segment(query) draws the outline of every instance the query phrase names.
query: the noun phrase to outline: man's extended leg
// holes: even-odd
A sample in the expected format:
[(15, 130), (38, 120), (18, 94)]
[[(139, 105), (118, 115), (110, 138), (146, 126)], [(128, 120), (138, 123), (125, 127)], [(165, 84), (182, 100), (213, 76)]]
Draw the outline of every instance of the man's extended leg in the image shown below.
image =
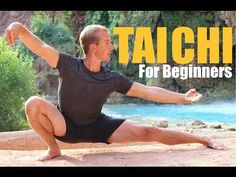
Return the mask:
[(147, 125), (142, 125), (130, 120), (126, 120), (110, 137), (108, 140), (109, 143), (117, 143), (138, 142), (152, 142), (154, 141), (169, 145), (181, 144), (188, 143), (200, 143), (208, 147), (216, 149), (223, 149), (225, 148), (223, 144), (219, 144), (215, 143), (212, 139), (208, 138), (204, 138), (199, 136), (184, 132), (162, 128), (155, 127)]
[(48, 146), (48, 150), (47, 154), (43, 155), (39, 160), (42, 161), (51, 159), (62, 154), (59, 147), (53, 135), (62, 136), (66, 133), (66, 126), (65, 121), (63, 116), (53, 104), (42, 98), (37, 96), (32, 96), (26, 101), (25, 106), (25, 112), (27, 116), (28, 121), (31, 126), (45, 142)]

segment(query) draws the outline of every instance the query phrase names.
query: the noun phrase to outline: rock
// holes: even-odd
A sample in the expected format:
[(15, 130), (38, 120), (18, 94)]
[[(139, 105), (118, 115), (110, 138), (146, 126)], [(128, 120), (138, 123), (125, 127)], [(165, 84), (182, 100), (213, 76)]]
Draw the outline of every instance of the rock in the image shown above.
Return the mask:
[(196, 126), (202, 125), (206, 125), (206, 124), (199, 120), (194, 120), (191, 124), (191, 125)]
[(221, 129), (222, 128), (221, 124), (212, 124), (210, 127), (210, 128)]
[(227, 131), (236, 131), (236, 128), (234, 127), (229, 127), (228, 126)]
[(176, 126), (178, 127), (182, 127), (188, 125), (185, 123), (177, 123)]
[(205, 124), (201, 125), (200, 125), (195, 128), (203, 129), (201, 128), (207, 128), (207, 125)]
[(156, 120), (152, 125), (156, 127), (165, 128), (169, 127), (168, 126), (168, 121), (163, 119), (161, 120)]

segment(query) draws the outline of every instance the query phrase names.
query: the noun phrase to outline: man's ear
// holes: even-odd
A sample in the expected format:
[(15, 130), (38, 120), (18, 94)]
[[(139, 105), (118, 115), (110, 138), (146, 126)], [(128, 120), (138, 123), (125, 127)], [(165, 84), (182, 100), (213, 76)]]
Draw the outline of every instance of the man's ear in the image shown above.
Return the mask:
[(96, 51), (96, 44), (90, 44), (90, 50), (94, 52)]

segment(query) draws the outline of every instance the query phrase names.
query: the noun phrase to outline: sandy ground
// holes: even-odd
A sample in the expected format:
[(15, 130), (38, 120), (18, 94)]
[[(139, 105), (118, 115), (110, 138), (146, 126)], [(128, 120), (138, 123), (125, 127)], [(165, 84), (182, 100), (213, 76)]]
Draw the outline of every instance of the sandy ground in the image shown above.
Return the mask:
[(216, 140), (225, 144), (229, 148), (226, 150), (215, 150), (207, 148), (199, 144), (186, 144), (169, 146), (153, 142), (149, 143), (116, 144), (88, 143), (68, 144), (59, 142), (59, 144), (62, 149), (62, 156), (56, 158), (49, 161), (43, 162), (37, 161), (38, 157), (45, 152), (46, 147), (32, 130), (26, 130), (28, 131), (8, 132), (4, 132), (0, 133), (0, 166), (75, 166), (79, 167), (90, 166), (110, 166), (169, 166), (236, 166), (236, 133), (227, 131), (218, 132), (214, 131), (197, 131), (193, 134), (213, 136)]

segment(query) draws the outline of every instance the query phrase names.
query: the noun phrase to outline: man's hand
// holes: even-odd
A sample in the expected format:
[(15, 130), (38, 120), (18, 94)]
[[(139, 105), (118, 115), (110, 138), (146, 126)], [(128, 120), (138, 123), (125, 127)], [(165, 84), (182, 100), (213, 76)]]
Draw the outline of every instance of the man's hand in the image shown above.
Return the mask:
[(30, 31), (22, 24), (18, 22), (13, 22), (6, 28), (5, 33), (5, 38), (9, 45), (14, 45), (16, 41), (17, 38), (19, 38), (27, 48), (31, 50), (32, 52), (38, 56), (39, 56), (45, 60), (51, 67), (55, 68), (57, 64), (59, 57), (59, 52), (52, 47), (43, 42), (39, 37), (35, 35)]
[(202, 98), (203, 97), (200, 93), (196, 92), (196, 89), (190, 89), (186, 94), (185, 92), (184, 99), (186, 103), (194, 103), (200, 101)]
[(14, 45), (16, 41), (16, 40), (18, 37), (21, 30), (22, 24), (18, 22), (14, 22), (11, 24), (6, 28), (4, 37), (8, 44), (10, 45)]

